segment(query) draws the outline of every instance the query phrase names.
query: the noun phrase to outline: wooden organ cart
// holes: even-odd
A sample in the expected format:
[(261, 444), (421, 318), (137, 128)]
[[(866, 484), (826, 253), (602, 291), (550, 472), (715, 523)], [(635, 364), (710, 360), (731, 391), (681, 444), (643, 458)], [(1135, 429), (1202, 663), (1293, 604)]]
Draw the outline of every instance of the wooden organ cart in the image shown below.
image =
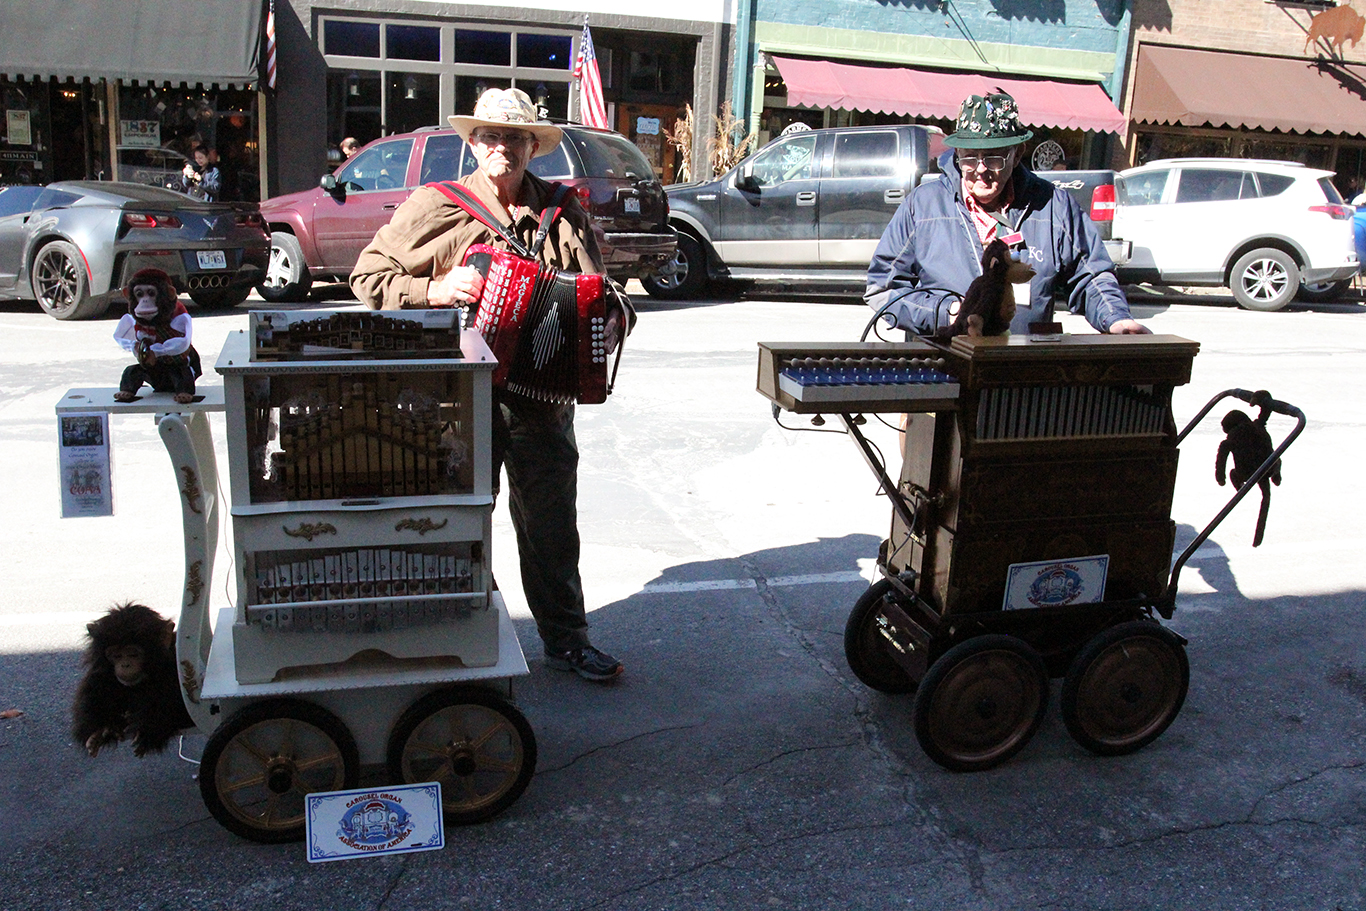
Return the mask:
[[(916, 340), (900, 343), (760, 345), (758, 389), (779, 408), (799, 414), (838, 414), (894, 505), (891, 532), (878, 557), (883, 577), (856, 602), (846, 627), (845, 648), (849, 665), (861, 682), (886, 693), (913, 693), (916, 736), (931, 759), (952, 770), (990, 769), (1022, 750), (1044, 718), (1050, 678), (1064, 677), (1060, 706), (1067, 729), (1084, 747), (1104, 756), (1134, 752), (1160, 735), (1180, 711), (1190, 678), (1184, 640), (1156, 619), (1172, 617), (1179, 569), (1225, 515), (1272, 467), (1305, 424), (1299, 409), (1271, 400), (1271, 409), (1299, 419), (1296, 428), (1175, 563), (1171, 563), (1175, 527), (1170, 517), (1180, 442), (1222, 397), (1255, 398), (1241, 389), (1219, 395), (1179, 434), (1171, 410), (1172, 389), (1188, 382), (1199, 344), (1173, 336), (1063, 336), (1029, 337), (953, 338), (950, 344)], [(904, 456), (896, 483), (860, 429), (863, 413), (905, 413)]]
[[(476, 822), (498, 814), (520, 796), (535, 770), (536, 748), (533, 730), (508, 698), (511, 677), (529, 673), (517, 637), (490, 571), (492, 354), (477, 331), (461, 329), (455, 311), (384, 313), (294, 311), (251, 313), (248, 330), (229, 335), (215, 369), (224, 377), (223, 389), (207, 388), (193, 405), (176, 405), (169, 394), (150, 393), (128, 406), (112, 402), (112, 389), (69, 391), (57, 411), (152, 412), (173, 461), (186, 533), (186, 582), (176, 640), (185, 702), (198, 728), (209, 736), (198, 777), (205, 803), (221, 825), (247, 838), (270, 842), (303, 837), (306, 793), (356, 788), (362, 766), (381, 767), (391, 783), (440, 781), (446, 822)], [(236, 606), (221, 609), (211, 633), (208, 602), (218, 530), (217, 471), (206, 411), (226, 410)]]

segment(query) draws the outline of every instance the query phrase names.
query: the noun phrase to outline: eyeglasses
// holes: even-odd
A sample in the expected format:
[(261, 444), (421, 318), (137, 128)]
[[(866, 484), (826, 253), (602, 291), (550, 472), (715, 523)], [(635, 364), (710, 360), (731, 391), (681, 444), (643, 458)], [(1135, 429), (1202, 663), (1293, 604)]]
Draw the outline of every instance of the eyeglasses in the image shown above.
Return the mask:
[(981, 158), (970, 156), (959, 156), (957, 161), (961, 169), (965, 171), (974, 171), (983, 166), (989, 171), (998, 172), (1005, 168), (1007, 161), (1007, 157), (997, 156), (992, 156)]
[(481, 131), (472, 135), (472, 139), (481, 145), (491, 148), (500, 145), (508, 148), (525, 145), (532, 141), (534, 137), (522, 131), (503, 132)]

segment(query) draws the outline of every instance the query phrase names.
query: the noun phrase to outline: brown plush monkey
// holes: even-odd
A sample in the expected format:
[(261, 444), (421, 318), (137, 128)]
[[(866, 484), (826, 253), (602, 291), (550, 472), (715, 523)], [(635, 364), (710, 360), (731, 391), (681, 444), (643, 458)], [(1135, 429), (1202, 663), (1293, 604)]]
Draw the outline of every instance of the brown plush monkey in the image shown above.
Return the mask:
[(1012, 265), (1009, 248), (1002, 240), (996, 239), (986, 246), (982, 258), (982, 275), (973, 280), (962, 300), (954, 321), (940, 333), (940, 337), (947, 338), (964, 334), (975, 337), (1007, 334), (1016, 310), (1008, 273)]
[(87, 626), (89, 642), (83, 660), (87, 668), (73, 701), (73, 736), (93, 758), (105, 747), (131, 737), (135, 756), (141, 757), (149, 751), (162, 751), (175, 733), (193, 724), (186, 710), (180, 692), (174, 648), (174, 622), (139, 604), (125, 603)]
[[(1233, 465), (1227, 476), (1234, 486), (1240, 488), (1272, 454), (1274, 449), (1266, 424), (1270, 414), (1270, 394), (1264, 390), (1253, 393), (1251, 405), (1261, 408), (1259, 416), (1255, 421), (1241, 410), (1233, 410), (1226, 414), (1220, 423), (1227, 437), (1219, 446), (1215, 467), (1216, 481), (1221, 486), (1225, 486), (1225, 470), (1229, 456), (1232, 455)], [(1281, 463), (1278, 459), (1268, 473), (1259, 482), (1262, 498), (1252, 546), (1259, 546), (1262, 541), (1268, 514), (1272, 483), (1281, 485)]]

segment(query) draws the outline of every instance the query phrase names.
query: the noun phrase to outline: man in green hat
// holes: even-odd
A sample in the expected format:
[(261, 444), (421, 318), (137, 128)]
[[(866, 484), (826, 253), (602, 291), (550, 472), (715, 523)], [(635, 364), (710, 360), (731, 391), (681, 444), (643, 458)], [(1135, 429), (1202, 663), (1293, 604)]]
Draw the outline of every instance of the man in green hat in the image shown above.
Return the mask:
[(1026, 333), (1030, 323), (1052, 321), (1055, 297), (1061, 297), (1071, 312), (1082, 314), (1099, 333), (1140, 334), (1149, 331), (1132, 318), (1109, 256), (1093, 224), (1069, 194), (1032, 173), (1024, 164), (1024, 145), (1034, 134), (1022, 125), (1017, 104), (1008, 93), (969, 96), (962, 104), (954, 132), (944, 140), (952, 150), (940, 159), (942, 174), (919, 185), (894, 214), (870, 263), (865, 300), (892, 324), (915, 334), (929, 335), (952, 323), (960, 297), (980, 273), (983, 248), (993, 240), (1010, 238), (1034, 273), (1027, 286), (1015, 286), (1016, 313), (1011, 325), (1012, 333)]

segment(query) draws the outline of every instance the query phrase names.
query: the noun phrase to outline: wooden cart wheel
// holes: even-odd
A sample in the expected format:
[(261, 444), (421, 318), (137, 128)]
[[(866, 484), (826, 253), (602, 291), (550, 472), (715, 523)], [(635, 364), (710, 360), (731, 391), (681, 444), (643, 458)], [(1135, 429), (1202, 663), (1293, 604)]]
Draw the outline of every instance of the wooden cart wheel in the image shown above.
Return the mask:
[(856, 602), (845, 626), (844, 645), (847, 662), (857, 678), (871, 688), (885, 693), (900, 694), (914, 692), (918, 683), (889, 654), (887, 640), (879, 633), (878, 620), (882, 606), (893, 591), (892, 585), (885, 579), (873, 584)]
[(493, 692), (473, 687), (440, 689), (418, 700), (399, 718), (388, 742), (388, 767), (391, 778), (408, 783), (435, 781), (441, 783), (444, 820), (448, 823), (467, 824), (488, 820), (508, 807), (523, 793), (535, 771), (537, 752), (534, 733), (524, 716), (516, 708)]
[(298, 700), (284, 699), (253, 703), (234, 714), (211, 735), (204, 751), (198, 779), (205, 804), (217, 821), (232, 832), (253, 841), (273, 843), (303, 839), (305, 831), (306, 794), (315, 792), (339, 790), (357, 786), (359, 770), (358, 752), (352, 736), (335, 716), (318, 706)]
[(1061, 712), (1068, 731), (1077, 742), (1098, 755), (1123, 755), (1137, 750), (1159, 737), (1180, 711), (1189, 686), (1189, 664), (1181, 637), (1153, 621), (1142, 620), (1123, 623), (1107, 629), (1090, 640), (1075, 657), (1066, 676), (1061, 695)]
[(1047, 706), (1049, 681), (1043, 658), (1030, 645), (1011, 635), (992, 634), (973, 637), (949, 649), (932, 665), (919, 685), (913, 711), (915, 731), (922, 748), (935, 762), (952, 771), (980, 771), (999, 765), (1020, 751), (1038, 729)]

